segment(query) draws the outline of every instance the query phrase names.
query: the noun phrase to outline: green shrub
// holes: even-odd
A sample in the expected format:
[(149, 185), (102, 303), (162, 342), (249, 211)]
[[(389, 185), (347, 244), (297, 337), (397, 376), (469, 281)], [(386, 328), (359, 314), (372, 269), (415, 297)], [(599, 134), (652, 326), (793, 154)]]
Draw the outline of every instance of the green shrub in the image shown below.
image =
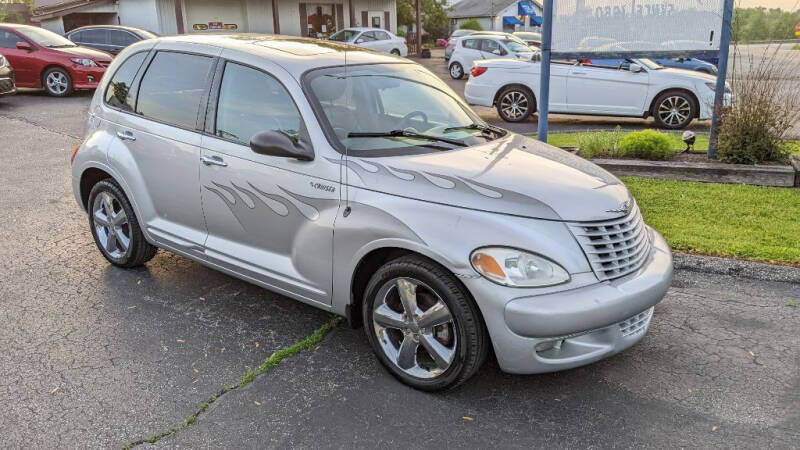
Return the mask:
[(718, 145), (718, 157), (720, 161), (735, 164), (756, 164), (767, 161), (778, 161), (787, 159), (787, 148), (784, 144), (762, 121), (751, 118), (747, 120), (735, 113), (727, 114), (723, 113), (724, 123), (719, 136)]
[(459, 28), (462, 29), (472, 30), (477, 31), (483, 31), (483, 27), (482, 27), (477, 19), (470, 19), (461, 23)]
[(675, 152), (671, 147), (669, 138), (663, 133), (653, 130), (644, 130), (631, 133), (623, 137), (619, 142), (618, 149), (620, 156), (634, 158), (638, 158), (650, 160), (666, 160), (671, 158)]

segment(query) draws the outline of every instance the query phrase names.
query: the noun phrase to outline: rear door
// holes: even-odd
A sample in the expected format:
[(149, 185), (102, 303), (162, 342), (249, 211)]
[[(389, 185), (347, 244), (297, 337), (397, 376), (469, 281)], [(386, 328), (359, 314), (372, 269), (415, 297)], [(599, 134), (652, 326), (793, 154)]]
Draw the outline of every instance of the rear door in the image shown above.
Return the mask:
[(107, 29), (101, 29), (97, 28), (95, 29), (90, 29), (84, 30), (81, 34), (81, 40), (78, 44), (90, 47), (111, 53), (112, 48), (110, 44), (110, 35), (111, 31)]
[(481, 56), (486, 59), (499, 58), (504, 58), (509, 57), (509, 53), (499, 42), (492, 39), (480, 39), (480, 46)]
[(374, 50), (380, 50), (380, 44), (378, 41), (374, 31), (368, 31), (361, 34), (356, 40), (357, 45), (366, 48)]
[[(202, 122), (201, 108), (207, 97), (216, 60), (217, 49), (208, 49), (213, 54), (198, 54), (198, 45), (172, 44), (172, 48), (160, 48), (151, 53), (132, 86), (111, 83), (106, 94), (110, 106), (115, 109), (115, 114), (108, 115), (110, 121), (114, 122), (111, 130), (113, 139), (109, 147), (108, 157), (111, 164), (120, 171), (131, 192), (140, 216), (139, 220), (149, 236), (162, 246), (178, 252), (202, 257), (206, 233), (200, 198), (199, 169)], [(131, 97), (137, 100), (131, 105)]]
[(649, 84), (649, 74), (643, 70), (637, 73), (631, 72), (627, 68), (618, 66), (588, 64), (573, 65), (569, 73), (567, 83), (567, 99), (569, 111), (573, 113), (600, 114), (639, 116), (644, 112)]
[(302, 91), (296, 81), (279, 66), (258, 61), (259, 69), (246, 64), (248, 56), (225, 50), (224, 59), (235, 58), (240, 61), (228, 61), (218, 67), (206, 122), (200, 176), (203, 208), (209, 236), (205, 244), (207, 259), (220, 267), (246, 276), (262, 285), (307, 302), (330, 304), (332, 283), (333, 225), (339, 206), (339, 168), (319, 156), (311, 161), (257, 154), (248, 146), (252, 136), (262, 131), (278, 131), (292, 136), (300, 142), (311, 146), (305, 120), (314, 120), (313, 115), (304, 118), (293, 98), (302, 98)]
[(460, 48), (456, 51), (459, 53), (458, 58), (462, 64), (465, 72), (468, 74), (475, 60), (483, 59), (480, 47), (481, 47), (481, 39), (469, 38), (471, 39), (462, 39), (460, 42)]
[(388, 33), (384, 31), (373, 31), (377, 39), (377, 43), (379, 51), (387, 52), (391, 52), (395, 45)]
[(114, 29), (109, 31), (109, 52), (116, 55), (117, 54), (126, 47), (140, 40), (137, 36), (125, 30)]

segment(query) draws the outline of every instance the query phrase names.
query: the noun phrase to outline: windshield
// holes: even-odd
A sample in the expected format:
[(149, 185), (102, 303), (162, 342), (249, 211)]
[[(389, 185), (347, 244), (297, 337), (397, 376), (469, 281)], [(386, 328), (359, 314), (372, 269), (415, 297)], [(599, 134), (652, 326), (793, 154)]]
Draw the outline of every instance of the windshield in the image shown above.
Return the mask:
[(463, 145), (474, 145), (494, 138), (503, 133), (495, 129), (487, 130), (486, 125), (442, 80), (426, 69), (415, 64), (399, 63), (363, 65), (318, 69), (308, 74), (304, 82), (309, 89), (312, 102), (317, 103), (321, 122), (331, 133), (332, 144), (340, 150), (365, 156), (389, 156), (453, 149)]
[(329, 37), (329, 40), (341, 42), (349, 42), (353, 40), (360, 32), (353, 30), (342, 30), (334, 34)]
[(44, 47), (54, 48), (63, 47), (75, 47), (76, 45), (67, 39), (53, 32), (44, 29), (32, 27), (25, 27), (27, 28), (20, 29), (26, 37), (32, 40), (37, 44)]
[(663, 69), (665, 68), (661, 65), (649, 59), (645, 58), (641, 58), (637, 60), (640, 64), (651, 70), (658, 70)]
[(525, 52), (533, 52), (528, 46), (514, 40), (502, 40), (503, 44), (511, 51), (516, 53)]

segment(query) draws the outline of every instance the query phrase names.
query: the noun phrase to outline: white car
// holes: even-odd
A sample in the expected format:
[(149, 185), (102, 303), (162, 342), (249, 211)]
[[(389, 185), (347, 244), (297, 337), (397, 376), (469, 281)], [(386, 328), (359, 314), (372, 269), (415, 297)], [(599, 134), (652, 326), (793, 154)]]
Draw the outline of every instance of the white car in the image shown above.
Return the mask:
[(474, 37), (470, 35), (457, 40), (448, 65), (450, 76), (454, 79), (461, 79), (473, 65), (475, 61), (493, 58), (498, 59), (518, 59), (530, 61), (535, 52), (522, 41), (516, 38), (501, 36), (480, 35)]
[[(666, 68), (648, 59), (629, 59), (629, 65), (606, 66), (587, 63), (562, 61), (551, 63), (549, 111), (554, 113), (565, 114), (623, 116), (647, 118), (652, 115), (660, 128), (679, 129), (686, 127), (693, 119), (710, 119), (712, 114), (716, 77), (694, 71)], [(465, 88), (465, 98), (470, 104), (497, 108), (498, 113), (503, 120), (510, 122), (521, 122), (537, 110), (541, 62), (535, 61), (492, 60), (476, 62)], [(730, 89), (726, 86), (725, 103), (730, 104)]]
[(330, 36), (329, 40), (351, 44), (360, 47), (382, 52), (390, 53), (400, 56), (407, 56), (408, 52), (407, 44), (404, 38), (399, 37), (388, 31), (374, 28), (359, 28), (346, 28)]

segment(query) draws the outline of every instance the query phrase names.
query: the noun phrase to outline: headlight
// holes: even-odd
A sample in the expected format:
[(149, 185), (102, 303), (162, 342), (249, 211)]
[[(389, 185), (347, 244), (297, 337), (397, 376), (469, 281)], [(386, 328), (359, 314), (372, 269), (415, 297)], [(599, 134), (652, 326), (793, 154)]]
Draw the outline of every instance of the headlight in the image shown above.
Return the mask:
[(0, 69), (5, 68), (8, 64), (7, 60), (1, 54), (0, 56)]
[(566, 270), (554, 262), (544, 257), (512, 248), (498, 247), (479, 248), (473, 252), (470, 258), (473, 268), (483, 276), (491, 281), (505, 286), (516, 287), (540, 287), (556, 285), (569, 281), (570, 277)]
[(97, 65), (93, 60), (86, 58), (74, 58), (70, 60), (79, 65), (87, 67), (97, 67)]
[[(706, 82), (705, 84), (710, 90), (715, 91), (716, 87), (716, 83), (712, 82)], [(724, 92), (729, 94), (733, 92), (732, 91), (730, 86), (726, 81), (725, 85)]]

